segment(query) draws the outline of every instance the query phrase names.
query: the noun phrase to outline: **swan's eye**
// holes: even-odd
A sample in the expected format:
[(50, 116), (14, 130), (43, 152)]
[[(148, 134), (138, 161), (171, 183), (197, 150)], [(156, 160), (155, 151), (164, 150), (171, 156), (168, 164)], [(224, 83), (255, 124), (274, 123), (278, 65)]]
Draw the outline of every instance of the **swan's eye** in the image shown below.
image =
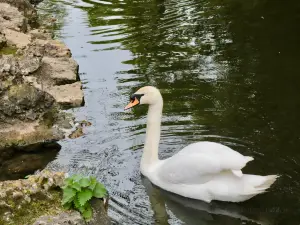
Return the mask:
[(138, 101), (140, 101), (141, 97), (145, 95), (143, 94), (133, 94), (132, 96), (131, 94), (130, 101), (130, 102), (134, 102), (137, 98)]
[(136, 97), (133, 95), (130, 97), (130, 102), (134, 103), (132, 102), (134, 102)]

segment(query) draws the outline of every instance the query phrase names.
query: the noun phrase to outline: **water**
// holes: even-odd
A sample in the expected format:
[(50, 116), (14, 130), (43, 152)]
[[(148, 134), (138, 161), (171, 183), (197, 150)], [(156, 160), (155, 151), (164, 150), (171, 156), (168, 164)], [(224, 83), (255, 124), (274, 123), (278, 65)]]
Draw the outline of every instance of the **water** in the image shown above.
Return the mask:
[[(51, 2), (63, 12), (64, 20), (59, 29), (60, 38), (71, 48), (74, 57), (80, 65), (80, 72), (84, 87), (86, 107), (74, 110), (78, 118), (90, 121), (93, 125), (85, 130), (86, 135), (78, 139), (61, 141), (62, 149), (57, 158), (48, 167), (75, 173), (93, 174), (106, 185), (112, 197), (109, 213), (115, 224), (299, 224), (300, 181), (300, 121), (298, 117), (300, 113), (300, 59), (299, 54), (300, 50), (298, 26), (300, 22), (300, 1), (292, 0), (287, 3), (281, 0), (249, 0), (245, 1), (231, 0), (134, 0), (65, 0), (57, 2)], [(133, 92), (143, 85), (154, 85), (160, 89), (164, 98), (164, 113), (160, 149), (160, 158), (169, 157), (186, 145), (198, 141), (206, 140), (219, 142), (227, 145), (245, 155), (252, 155), (256, 159), (248, 165), (244, 172), (258, 174), (282, 174), (268, 194), (261, 195), (241, 204), (216, 203), (206, 204), (180, 198), (153, 187), (148, 180), (140, 176), (139, 167), (145, 133), (146, 107), (142, 106), (127, 112), (122, 111)]]

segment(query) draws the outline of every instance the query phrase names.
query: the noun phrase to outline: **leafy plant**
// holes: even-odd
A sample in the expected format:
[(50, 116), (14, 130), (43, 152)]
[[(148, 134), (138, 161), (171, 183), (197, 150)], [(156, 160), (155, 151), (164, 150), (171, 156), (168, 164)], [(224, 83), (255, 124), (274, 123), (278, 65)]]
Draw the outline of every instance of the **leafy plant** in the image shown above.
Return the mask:
[(63, 188), (63, 194), (62, 205), (68, 209), (73, 208), (79, 211), (82, 215), (88, 222), (92, 217), (92, 208), (90, 204), (90, 200), (94, 197), (98, 198), (102, 198), (107, 195), (107, 191), (103, 184), (98, 182), (95, 177), (86, 177), (76, 174), (70, 177), (65, 179)]

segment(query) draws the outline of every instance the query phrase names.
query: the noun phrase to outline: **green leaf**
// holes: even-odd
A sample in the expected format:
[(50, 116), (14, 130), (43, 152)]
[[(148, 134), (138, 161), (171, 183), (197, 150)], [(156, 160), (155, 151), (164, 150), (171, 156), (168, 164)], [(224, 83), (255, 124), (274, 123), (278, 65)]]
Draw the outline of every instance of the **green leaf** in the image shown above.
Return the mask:
[(83, 187), (88, 187), (89, 186), (91, 182), (90, 179), (85, 177), (85, 178), (80, 179), (79, 182), (80, 186)]
[(98, 182), (95, 187), (93, 191), (93, 196), (97, 198), (104, 198), (102, 197), (106, 196), (107, 191), (104, 186), (105, 185), (101, 184)]
[(84, 176), (77, 174), (75, 174), (71, 176), (71, 179), (75, 182), (79, 182), (79, 179), (80, 181), (83, 177)]
[(74, 204), (75, 208), (80, 209), (78, 208), (82, 207), (79, 202), (78, 198), (75, 198), (73, 202), (74, 202)]
[(91, 190), (87, 189), (84, 189), (80, 192), (79, 192), (77, 196), (80, 204), (82, 206), (84, 206), (86, 202), (90, 200), (92, 198), (93, 194)]
[(95, 177), (91, 177), (91, 182), (88, 188), (93, 191), (97, 183), (97, 181)]
[(74, 198), (76, 194), (76, 190), (75, 190), (72, 188), (68, 188), (70, 187), (66, 188), (63, 191), (63, 195), (62, 204), (65, 205), (67, 203), (71, 202)]
[(92, 217), (92, 209), (90, 205), (87, 205), (86, 209), (84, 209), (86, 210), (82, 212), (82, 216), (87, 220), (90, 220)]
[(70, 209), (72, 205), (72, 202), (68, 202), (66, 203), (62, 206), (66, 209)]
[(85, 211), (85, 207), (83, 206), (81, 206), (78, 208), (79, 212), (83, 213)]
[(71, 185), (72, 187), (73, 188), (77, 190), (77, 191), (81, 191), (81, 185), (78, 183), (76, 182)]

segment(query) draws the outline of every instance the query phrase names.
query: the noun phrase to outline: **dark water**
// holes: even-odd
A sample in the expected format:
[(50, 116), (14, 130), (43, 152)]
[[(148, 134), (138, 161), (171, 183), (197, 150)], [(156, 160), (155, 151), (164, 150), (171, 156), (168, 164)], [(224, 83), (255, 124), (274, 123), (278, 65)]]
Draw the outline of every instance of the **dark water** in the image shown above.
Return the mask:
[[(96, 175), (108, 188), (112, 197), (109, 213), (116, 224), (293, 224), (300, 224), (300, 119), (300, 47), (299, 43), (300, 5), (299, 0), (249, 0), (245, 1), (235, 0), (124, 0), (114, 1), (66, 0), (62, 2), (54, 2), (57, 12), (62, 11), (65, 19), (59, 30), (61, 39), (71, 48), (74, 57), (80, 65), (81, 78), (84, 83), (86, 103), (85, 107), (74, 110), (79, 118), (91, 121), (93, 125), (86, 130), (86, 135), (78, 139), (61, 141), (62, 149), (57, 159), (48, 167), (70, 171)], [(213, 203), (209, 205), (176, 197), (152, 187), (149, 181), (140, 176), (139, 167), (145, 133), (146, 108), (142, 106), (129, 112), (122, 111), (133, 92), (143, 85), (154, 85), (160, 89), (164, 98), (164, 112), (160, 150), (160, 158), (169, 157), (186, 145), (198, 141), (206, 140), (219, 142), (227, 145), (243, 154), (252, 156), (256, 159), (248, 165), (244, 172), (258, 174), (281, 174), (281, 177), (267, 194), (261, 195), (241, 204)]]

